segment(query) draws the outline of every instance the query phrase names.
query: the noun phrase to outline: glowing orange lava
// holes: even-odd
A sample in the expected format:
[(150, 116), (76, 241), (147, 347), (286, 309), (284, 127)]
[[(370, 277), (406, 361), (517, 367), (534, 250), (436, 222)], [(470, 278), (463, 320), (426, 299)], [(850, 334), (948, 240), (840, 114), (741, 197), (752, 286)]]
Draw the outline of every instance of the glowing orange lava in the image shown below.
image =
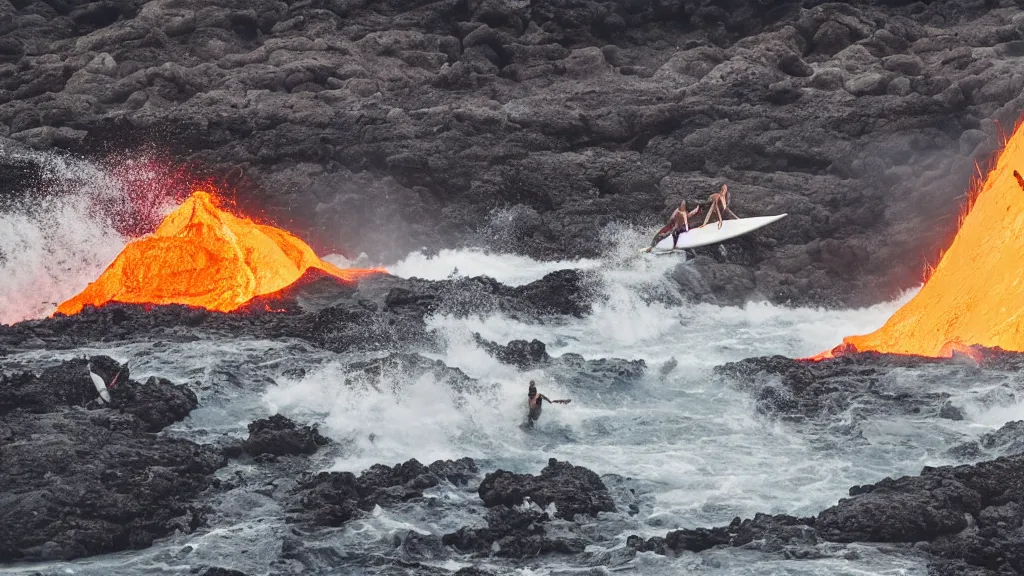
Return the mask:
[(933, 357), (950, 357), (955, 350), (976, 357), (970, 346), (998, 347), (1009, 351), (1024, 352), (1024, 184), (1013, 171), (1024, 172), (1024, 132), (1019, 125), (1000, 154), (996, 164), (987, 177), (953, 242), (917, 295), (903, 306), (878, 330), (870, 334), (845, 338), (843, 344), (812, 359), (823, 359), (847, 353), (873, 351), (887, 353)]
[(181, 205), (165, 218), (154, 233), (130, 242), (98, 279), (77, 295), (58, 306), (56, 313), (68, 315), (79, 313), (86, 305), (100, 306), (112, 302), (147, 304), (181, 304), (225, 312), (236, 310), (255, 297), (279, 291), (294, 283), (309, 269), (318, 269), (343, 281), (352, 281), (369, 274), (385, 272), (384, 268), (368, 269), (342, 269), (322, 260), (300, 239), (283, 230), (231, 214), (223, 209), (210, 187), (200, 187)]

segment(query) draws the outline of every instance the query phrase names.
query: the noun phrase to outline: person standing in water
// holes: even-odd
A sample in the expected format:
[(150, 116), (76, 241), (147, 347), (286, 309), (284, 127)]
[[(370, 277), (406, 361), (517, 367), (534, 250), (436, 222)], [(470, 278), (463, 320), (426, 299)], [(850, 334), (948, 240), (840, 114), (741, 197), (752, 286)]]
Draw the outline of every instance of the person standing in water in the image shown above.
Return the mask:
[(528, 407), (529, 411), (527, 425), (532, 428), (534, 422), (539, 419), (542, 409), (542, 402), (546, 401), (550, 403), (568, 404), (571, 400), (552, 400), (542, 394), (538, 393), (536, 387), (535, 383), (532, 379), (529, 383), (528, 398)]

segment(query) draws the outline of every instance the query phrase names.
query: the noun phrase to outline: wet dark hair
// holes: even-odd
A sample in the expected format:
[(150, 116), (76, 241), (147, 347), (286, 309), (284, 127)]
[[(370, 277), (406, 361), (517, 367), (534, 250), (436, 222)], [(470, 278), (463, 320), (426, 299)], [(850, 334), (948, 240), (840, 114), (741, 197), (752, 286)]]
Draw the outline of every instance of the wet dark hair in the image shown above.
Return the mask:
[(529, 388), (528, 397), (532, 397), (536, 395), (536, 391), (535, 382), (531, 380), (529, 384)]

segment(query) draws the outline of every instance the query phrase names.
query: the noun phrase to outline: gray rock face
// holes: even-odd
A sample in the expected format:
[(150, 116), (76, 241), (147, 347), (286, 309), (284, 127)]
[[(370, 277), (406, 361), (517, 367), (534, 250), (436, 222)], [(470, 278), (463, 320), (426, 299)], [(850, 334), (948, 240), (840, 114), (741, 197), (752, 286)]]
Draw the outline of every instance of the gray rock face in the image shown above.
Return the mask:
[(267, 418), (254, 421), (248, 425), (249, 437), (243, 442), (243, 448), (250, 456), (258, 456), (264, 454), (270, 454), (274, 456), (295, 455), (309, 455), (315, 453), (319, 447), (327, 444), (331, 441), (320, 434), (316, 426), (304, 426), (300, 427), (291, 420), (283, 416), (277, 414)]
[(467, 457), (454, 461), (438, 461), (426, 466), (413, 459), (393, 467), (377, 463), (358, 476), (348, 472), (323, 472), (301, 478), (295, 490), (295, 520), (311, 526), (340, 526), (352, 519), (359, 517), (377, 505), (390, 505), (422, 497), (424, 490), (436, 486), (443, 481), (464, 485), (477, 471), (475, 462)]
[(201, 494), (217, 483), (212, 473), (226, 463), (216, 451), (189, 441), (153, 434), (173, 422), (183, 419), (196, 406), (195, 395), (185, 388), (154, 377), (144, 384), (126, 380), (111, 391), (111, 408), (98, 408), (84, 359), (64, 362), (38, 375), (28, 373), (0, 378), (0, 412), (3, 418), (0, 432), (0, 528), (0, 562), (69, 559), (149, 546), (153, 540), (176, 532), (190, 533), (205, 523), (203, 507), (196, 502)]
[[(403, 279), (388, 275), (365, 278), (353, 286), (314, 274), (306, 275), (287, 289), (267, 300), (255, 299), (240, 313), (223, 314), (178, 305), (145, 307), (134, 305), (112, 304), (97, 309), (90, 307), (75, 316), (61, 316), (0, 326), (0, 345), (7, 349), (70, 348), (92, 341), (99, 329), (110, 342), (157, 334), (172, 338), (188, 337), (192, 334), (222, 335), (259, 334), (265, 337), (298, 337), (324, 348), (336, 351), (394, 349), (411, 342), (434, 341), (426, 326), (425, 316), (434, 312), (462, 315), (500, 311), (513, 317), (531, 320), (560, 315), (581, 316), (591, 309), (582, 274), (574, 270), (560, 270), (524, 286), (510, 287), (485, 277), (438, 281)], [(96, 393), (86, 375), (79, 388), (59, 392), (86, 400)], [(51, 402), (44, 389), (32, 401)], [(268, 312), (265, 308), (268, 302), (281, 312)], [(0, 412), (6, 400), (0, 389)]]
[[(704, 197), (728, 181), (741, 217), (786, 212), (789, 218), (740, 242), (727, 242), (728, 254), (715, 272), (736, 298), (853, 305), (876, 301), (918, 281), (922, 263), (949, 242), (975, 161), (985, 161), (998, 142), (996, 123), (1011, 127), (1024, 101), (1023, 43), (1015, 2), (871, 3), (765, 2), (720, 0), (641, 2), (389, 2), (206, 2), (165, 0), (52, 4), (30, 0), (0, 7), (0, 134), (24, 145), (96, 154), (154, 143), (169, 157), (191, 162), (237, 188), (243, 203), (285, 221), (317, 249), (390, 260), (413, 250), (479, 241), (544, 258), (595, 255), (601, 229), (614, 220), (654, 229), (681, 197)], [(969, 131), (977, 145), (962, 146)]]
[(481, 483), (478, 492), (485, 505), (489, 507), (502, 506), (511, 507), (521, 505), (527, 497), (543, 509), (553, 502), (556, 507), (556, 517), (571, 520), (578, 514), (595, 516), (600, 512), (616, 511), (615, 505), (606, 487), (597, 474), (585, 468), (550, 458), (548, 464), (538, 476), (515, 474), (502, 469), (487, 475)]

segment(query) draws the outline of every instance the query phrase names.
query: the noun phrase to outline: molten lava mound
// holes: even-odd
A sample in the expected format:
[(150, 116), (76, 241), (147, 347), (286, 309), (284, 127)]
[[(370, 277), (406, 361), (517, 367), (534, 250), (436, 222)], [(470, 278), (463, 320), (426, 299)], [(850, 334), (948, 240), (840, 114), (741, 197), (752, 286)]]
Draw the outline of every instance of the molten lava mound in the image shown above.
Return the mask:
[(342, 281), (352, 282), (368, 274), (381, 273), (384, 269), (342, 269), (320, 259), (309, 246), (288, 232), (231, 214), (223, 209), (210, 189), (198, 189), (160, 224), (155, 233), (129, 243), (102, 275), (79, 294), (58, 306), (56, 313), (70, 315), (78, 313), (87, 305), (98, 307), (113, 302), (140, 304), (181, 304), (225, 312), (237, 310), (253, 299), (278, 292), (294, 283), (310, 270), (318, 270)]
[(813, 358), (821, 359), (844, 354), (871, 351), (886, 353), (935, 357), (950, 357), (956, 350), (972, 356), (971, 347), (1000, 348), (1005, 351), (1024, 352), (1024, 182), (1014, 171), (1024, 171), (1024, 131), (1019, 124), (1002, 151), (995, 167), (988, 175), (954, 240), (918, 294), (901, 308), (878, 330), (870, 334), (845, 338), (843, 344)]

